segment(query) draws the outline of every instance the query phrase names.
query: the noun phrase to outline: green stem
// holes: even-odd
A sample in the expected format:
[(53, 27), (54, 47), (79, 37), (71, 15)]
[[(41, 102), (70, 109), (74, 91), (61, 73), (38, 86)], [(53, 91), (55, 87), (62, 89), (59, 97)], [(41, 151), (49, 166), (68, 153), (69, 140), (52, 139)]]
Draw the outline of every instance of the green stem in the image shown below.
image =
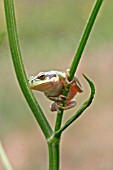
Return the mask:
[(13, 170), (12, 166), (9, 161), (5, 152), (1, 143), (0, 141), (0, 158), (2, 162), (4, 169), (5, 170)]
[[(75, 54), (74, 59), (70, 68), (69, 74), (70, 73), (69, 81), (71, 81), (73, 78), (77, 68), (83, 52), (89, 37), (91, 31), (93, 26), (96, 19), (96, 17), (102, 4), (103, 0), (97, 0), (95, 3), (90, 16), (88, 20), (82, 36)], [(61, 111), (57, 113), (57, 115), (55, 129), (56, 130), (60, 129), (62, 121), (63, 116), (63, 112), (61, 109)], [(67, 90), (66, 92), (64, 88), (63, 95), (66, 96), (67, 96), (68, 92)], [(60, 119), (60, 123), (58, 122)], [(64, 103), (63, 104), (64, 106)]]
[[(24, 95), (30, 107), (33, 112), (35, 117), (39, 124), (45, 136), (48, 140), (49, 160), (49, 170), (59, 170), (59, 152), (60, 138), (61, 132), (69, 126), (88, 106), (92, 100), (92, 98), (89, 99), (77, 113), (74, 117), (70, 118), (65, 125), (61, 128), (61, 126), (63, 115), (63, 110), (57, 113), (57, 117), (55, 127), (55, 132), (54, 136), (52, 136), (53, 132), (47, 120), (37, 102), (33, 94), (29, 88), (29, 87), (26, 76), (22, 59), (18, 40), (15, 17), (13, 0), (4, 0), (5, 11), (6, 15), (6, 20), (8, 33), (10, 48), (17, 78)], [(82, 54), (84, 49), (90, 33), (95, 20), (100, 7), (103, 1), (104, 0), (97, 0), (94, 7), (83, 34), (80, 42), (70, 70), (70, 76), (69, 80), (71, 81), (73, 78), (78, 65)], [(64, 90), (63, 95), (67, 96), (68, 92)], [(63, 105), (65, 104), (64, 102)]]
[(96, 0), (96, 1), (93, 8), (90, 16), (88, 20), (85, 28), (83, 32), (83, 34), (80, 41), (74, 57), (74, 59), (70, 68), (70, 75), (69, 80), (71, 81), (73, 78), (78, 66), (80, 60), (85, 47), (91, 31), (93, 26), (96, 19), (96, 17), (102, 4), (103, 0)]
[(51, 137), (49, 141), (48, 139), (48, 143), (49, 157), (49, 170), (59, 170), (59, 166), (60, 162), (59, 163), (60, 157), (60, 152), (59, 154), (60, 146), (60, 136), (55, 137), (54, 135), (52, 138)]
[(4, 0), (5, 11), (6, 19), (7, 28), (9, 41), (10, 49), (12, 56), (12, 58), (16, 74), (19, 84), (24, 95), (26, 99), (28, 104), (32, 111), (42, 130), (46, 138), (49, 138), (52, 134), (53, 133), (51, 128), (48, 122), (39, 105), (32, 92), (29, 88), (28, 82), (25, 71), (24, 66), (22, 59), (22, 57), (19, 44), (17, 31), (16, 24), (15, 14), (14, 9), (14, 5), (13, 0)]
[[(64, 111), (65, 110), (61, 109), (57, 112), (57, 114), (55, 126), (55, 131), (58, 131), (61, 127), (63, 117), (63, 113)], [(67, 96), (69, 90), (68, 87), (65, 91), (65, 88), (63, 92), (62, 95)], [(62, 106), (65, 106), (65, 101), (62, 101)]]
[(59, 155), (59, 142), (56, 146), (54, 143), (50, 145), (48, 145), (49, 153), (49, 170), (59, 170), (59, 158), (60, 160)]
[(63, 114), (63, 110), (62, 110), (57, 113), (57, 114), (55, 126), (55, 131), (59, 130), (61, 126), (62, 122)]

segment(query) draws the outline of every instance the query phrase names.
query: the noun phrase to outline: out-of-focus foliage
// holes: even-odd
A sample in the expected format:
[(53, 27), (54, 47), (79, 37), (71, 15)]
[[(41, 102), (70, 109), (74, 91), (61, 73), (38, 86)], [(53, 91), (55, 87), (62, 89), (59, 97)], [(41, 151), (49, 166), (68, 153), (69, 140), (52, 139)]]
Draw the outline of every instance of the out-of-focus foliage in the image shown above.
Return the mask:
[[(112, 115), (113, 107), (113, 97), (112, 93), (113, 89), (113, 82), (112, 78), (113, 70), (113, 18), (112, 20), (113, 12), (113, 0), (104, 1), (104, 4), (101, 10), (89, 40), (78, 70), (77, 74), (83, 86), (85, 92), (81, 95), (77, 96), (78, 106), (86, 99), (89, 93), (88, 92), (87, 85), (82, 77), (83, 72), (95, 82), (97, 90), (95, 101), (93, 105), (82, 118), (77, 121), (64, 135), (62, 143), (62, 165), (61, 169), (70, 170), (76, 169), (79, 170), (102, 170), (108, 170), (113, 169), (112, 161), (113, 153), (113, 136), (112, 132), (113, 126), (113, 113)], [(39, 73), (37, 72), (53, 69), (66, 70), (70, 65), (77, 45), (88, 17), (94, 1), (92, 0), (33, 0), (17, 0), (15, 3), (16, 14), (18, 30), (23, 57), (28, 76)], [(3, 1), (0, 0), (0, 79), (0, 137), (4, 144), (9, 157), (16, 170), (43, 170), (47, 169), (47, 164), (46, 145), (40, 130), (37, 125), (21, 93), (15, 76), (8, 45), (7, 36), (3, 36), (4, 32), (6, 32), (5, 20), (3, 8)], [(52, 126), (54, 122), (55, 115), (49, 111), (49, 105), (51, 102), (45, 98), (43, 94), (36, 92), (35, 93)], [(65, 112), (65, 119), (75, 112), (76, 108)]]

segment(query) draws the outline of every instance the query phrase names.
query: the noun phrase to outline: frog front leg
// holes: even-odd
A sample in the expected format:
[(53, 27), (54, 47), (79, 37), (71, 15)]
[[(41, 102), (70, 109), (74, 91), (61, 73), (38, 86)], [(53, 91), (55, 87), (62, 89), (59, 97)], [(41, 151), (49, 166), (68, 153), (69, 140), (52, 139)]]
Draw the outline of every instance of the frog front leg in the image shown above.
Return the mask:
[(76, 90), (76, 92), (80, 92), (79, 93), (83, 92), (82, 86), (81, 85), (79, 80), (75, 75), (72, 81), (69, 81), (68, 78), (70, 77), (69, 70), (68, 68), (67, 71), (65, 74), (65, 78), (64, 78), (60, 76), (59, 75), (60, 80), (62, 83), (65, 89), (69, 88), (67, 87), (75, 86)]
[(57, 98), (56, 96), (48, 97), (48, 98), (53, 101), (58, 102), (66, 101), (67, 100), (67, 96), (61, 95), (60, 94)]

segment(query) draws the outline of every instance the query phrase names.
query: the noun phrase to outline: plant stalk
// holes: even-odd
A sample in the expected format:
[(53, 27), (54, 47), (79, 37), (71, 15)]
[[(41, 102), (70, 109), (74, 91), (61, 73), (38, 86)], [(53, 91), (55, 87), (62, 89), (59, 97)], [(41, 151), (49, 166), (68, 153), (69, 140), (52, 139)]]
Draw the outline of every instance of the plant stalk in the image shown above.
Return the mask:
[[(69, 74), (70, 74), (69, 80), (70, 82), (73, 78), (77, 69), (79, 63), (83, 52), (89, 37), (91, 31), (93, 27), (94, 23), (96, 19), (96, 17), (102, 4), (103, 0), (96, 0), (93, 8), (92, 9), (90, 16), (88, 20), (85, 28), (81, 37), (81, 40), (80, 41), (74, 57), (72, 64), (70, 68)], [(56, 123), (55, 127), (55, 131), (59, 130), (61, 126), (63, 115), (63, 110), (61, 110), (61, 111), (57, 113)], [(69, 90), (66, 91), (64, 88), (63, 95), (66, 96), (67, 96)], [(63, 103), (63, 107), (65, 104), (66, 103)], [(60, 119), (60, 124), (59, 122)]]
[(56, 138), (56, 136), (51, 137), (48, 141), (48, 145), (49, 157), (49, 170), (59, 170), (60, 166), (59, 168), (60, 164), (60, 137), (58, 134)]
[[(89, 37), (90, 33), (92, 29), (98, 13), (103, 1), (104, 0), (96, 0), (96, 1), (93, 8), (92, 9), (90, 16), (88, 20), (85, 28), (81, 37), (81, 40), (80, 41), (74, 57), (72, 64), (70, 68), (69, 75), (70, 73), (69, 81), (73, 81), (71, 80), (73, 79), (79, 63), (82, 56), (82, 54), (84, 50)], [(63, 127), (63, 128), (61, 127), (63, 116), (63, 112), (65, 112), (61, 109), (60, 111), (58, 111), (56, 119), (55, 130), (56, 135), (61, 135), (62, 132), (83, 113), (84, 110), (91, 104), (92, 98), (90, 97), (87, 102), (86, 101), (77, 113), (76, 115), (75, 115), (71, 118), (69, 120)], [(63, 95), (66, 96), (67, 96), (69, 91), (68, 89), (67, 92), (64, 88)], [(65, 106), (65, 102), (62, 102), (63, 106)]]
[(25, 71), (24, 66), (20, 49), (18, 37), (16, 23), (14, 7), (14, 3), (13, 0), (4, 0), (5, 13), (6, 17), (6, 21), (8, 34), (10, 49), (12, 56), (13, 63), (14, 65), (15, 71), (17, 78), (18, 81), (22, 91), (25, 97), (27, 102), (33, 113), (43, 132), (46, 138), (46, 139), (50, 137), (51, 136), (53, 132), (48, 121), (47, 120), (35, 97), (29, 87), (28, 81), (27, 78)]
[[(48, 142), (49, 158), (49, 170), (59, 170), (59, 162), (60, 138), (59, 134), (55, 135), (52, 130), (49, 123), (46, 118), (39, 105), (32, 92), (29, 88), (23, 62), (22, 59), (19, 43), (18, 38), (16, 23), (13, 0), (4, 0), (5, 11), (6, 17), (7, 28), (8, 32), (9, 42), (11, 52), (14, 66), (17, 78), (24, 95), (33, 113), (43, 132)], [(103, 0), (96, 0), (94, 7), (92, 11), (89, 19), (87, 23), (83, 34), (78, 47), (72, 64), (70, 70), (70, 75), (69, 80), (70, 82), (73, 78), (83, 52), (88, 39), (95, 20)], [(61, 111), (57, 113), (57, 117), (55, 127), (55, 132), (59, 131), (60, 132), (67, 128), (77, 117), (76, 116), (71, 119), (65, 125), (63, 130), (61, 126), (63, 115), (63, 111), (61, 108)], [(67, 96), (68, 92), (64, 90), (63, 95)], [(83, 112), (79, 112), (78, 115), (79, 115)]]
[(81, 58), (82, 54), (84, 50), (90, 34), (93, 26), (94, 26), (94, 23), (96, 19), (97, 15), (102, 4), (103, 0), (96, 0), (93, 8), (92, 9), (91, 13), (88, 20), (87, 21), (86, 26), (81, 37), (78, 47), (75, 54), (74, 59), (70, 68), (69, 74), (70, 73), (69, 81), (71, 81), (73, 78), (76, 71)]

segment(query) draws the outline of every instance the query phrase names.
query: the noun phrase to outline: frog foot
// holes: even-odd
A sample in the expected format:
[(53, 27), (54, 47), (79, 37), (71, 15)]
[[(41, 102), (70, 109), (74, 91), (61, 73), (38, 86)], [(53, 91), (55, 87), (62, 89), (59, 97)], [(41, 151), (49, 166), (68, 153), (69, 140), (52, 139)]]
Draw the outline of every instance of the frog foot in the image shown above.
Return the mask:
[(72, 101), (67, 100), (66, 102), (66, 106), (64, 106), (59, 102), (53, 102), (50, 106), (50, 110), (53, 111), (60, 111), (60, 109), (67, 110), (76, 106), (77, 102), (76, 100), (70, 100)]

